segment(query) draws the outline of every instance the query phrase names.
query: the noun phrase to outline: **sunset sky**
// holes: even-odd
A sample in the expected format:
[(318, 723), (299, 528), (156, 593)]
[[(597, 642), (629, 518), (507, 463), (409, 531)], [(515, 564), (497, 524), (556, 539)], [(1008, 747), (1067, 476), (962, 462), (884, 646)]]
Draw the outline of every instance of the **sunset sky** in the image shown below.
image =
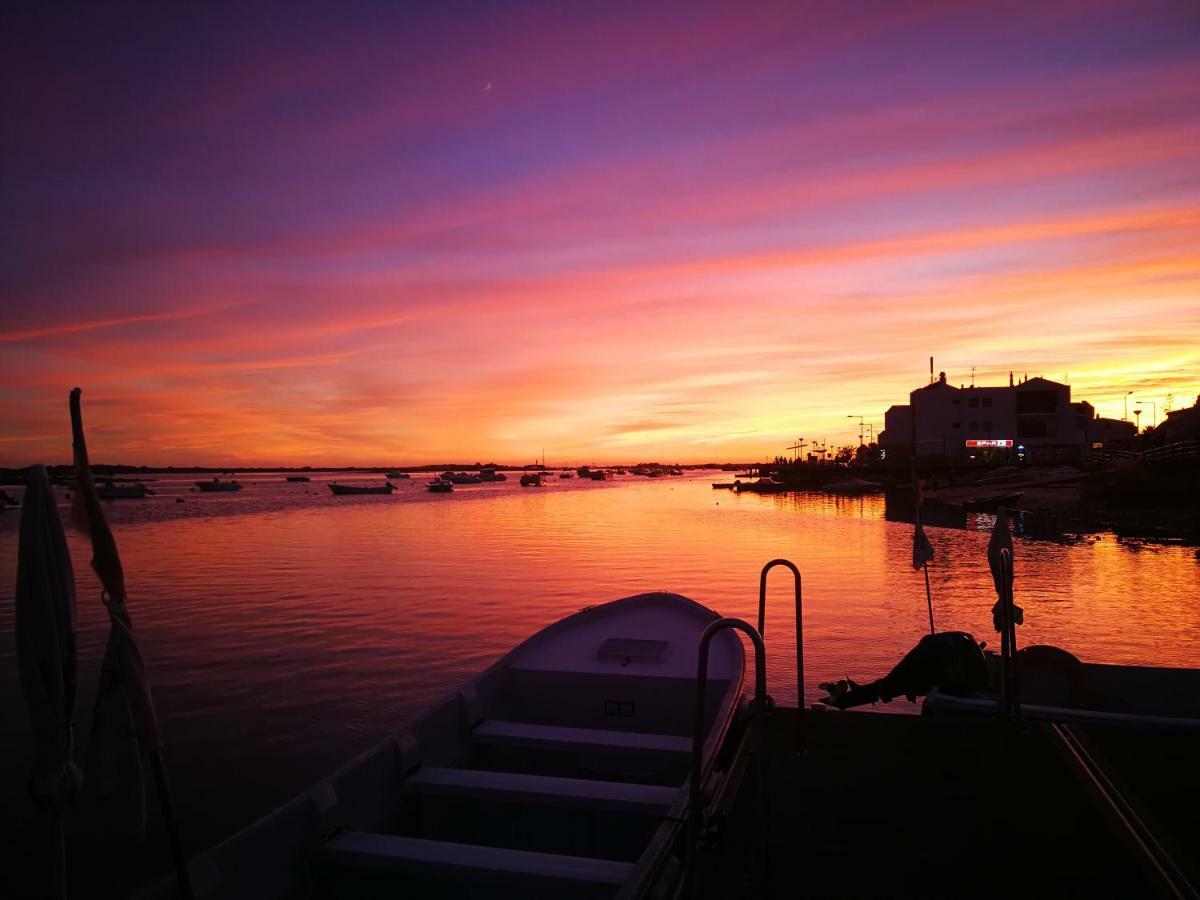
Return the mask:
[(484, 3), (266, 5), (144, 4), (135, 12), (100, 3), (71, 14), (39, 8), (2, 13), (0, 60), (2, 231), (0, 243), (0, 465), (69, 461), (68, 389), (83, 386), (93, 460), (153, 464), (398, 464), (456, 460), (590, 462), (746, 459), (775, 456), (798, 436), (849, 443), (860, 413), (879, 426), (886, 408), (926, 381), (930, 354), (953, 382), (1006, 383), (1010, 371), (1067, 380), (1103, 414), (1122, 416), (1124, 395), (1191, 406), (1200, 390), (1200, 5), (1194, 2), (1084, 3)]

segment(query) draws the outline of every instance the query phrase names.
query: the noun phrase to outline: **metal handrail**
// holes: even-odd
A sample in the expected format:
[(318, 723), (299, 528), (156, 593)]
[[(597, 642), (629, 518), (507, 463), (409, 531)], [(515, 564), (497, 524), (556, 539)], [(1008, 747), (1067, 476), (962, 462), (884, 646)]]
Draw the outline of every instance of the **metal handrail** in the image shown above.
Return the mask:
[(744, 620), (724, 616), (709, 624), (701, 635), (698, 655), (696, 701), (693, 736), (687, 835), (687, 870), (685, 883), (692, 883), (702, 820), (703, 749), (704, 740), (709, 648), (712, 640), (719, 632), (729, 629), (741, 630), (750, 638), (755, 650), (755, 699), (752, 714), (753, 744), (757, 767), (758, 787), (761, 799), (765, 800), (765, 748), (764, 715), (767, 707), (765, 647), (760, 633)]
[(797, 566), (787, 559), (777, 558), (765, 564), (760, 575), (758, 622), (758, 633), (765, 637), (766, 592), (768, 572), (779, 565), (791, 570), (794, 576), (795, 598), (795, 630), (797, 701), (797, 720), (795, 739), (796, 749), (798, 753), (803, 746), (804, 686), (803, 631), (802, 596), (802, 576)]

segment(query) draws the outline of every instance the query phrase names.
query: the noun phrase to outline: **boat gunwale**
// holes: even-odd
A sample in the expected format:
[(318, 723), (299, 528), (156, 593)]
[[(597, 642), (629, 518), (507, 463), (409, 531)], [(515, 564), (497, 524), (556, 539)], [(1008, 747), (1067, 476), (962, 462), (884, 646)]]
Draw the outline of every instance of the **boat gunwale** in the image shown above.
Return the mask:
[[(324, 825), (320, 795), (335, 791), (334, 786), (378, 754), (390, 750), (404, 769), (396, 774), (400, 787), (412, 771), (404, 757), (407, 737), (416, 740), (416, 731), (423, 723), (463, 700), (465, 693), (511, 666), (512, 658), (521, 651), (577, 624), (584, 617), (613, 614), (616, 606), (643, 605), (665, 598), (711, 622), (720, 618), (719, 614), (694, 600), (677, 593), (656, 590), (586, 607), (548, 624), (509, 649), (502, 656), (425, 707), (422, 713), (297, 794), (293, 798), (189, 859), (188, 868), (194, 881), (207, 883), (220, 897), (221, 857), (262, 830), (295, 817), (306, 819), (311, 827), (315, 825), (321, 842), (330, 829)], [(685, 819), (690, 797), (690, 773), (678, 787), (677, 797), (635, 861), (630, 877), (615, 896), (619, 898), (640, 897), (658, 874)], [(701, 782), (707, 781), (738, 708), (745, 671), (745, 652), (740, 640), (730, 635), (737, 649), (735, 670), (731, 673), (705, 740)], [(140, 899), (175, 895), (173, 874), (167, 873), (133, 894)], [(291, 896), (311, 883), (311, 870), (287, 870), (283, 896)], [(475, 723), (467, 722), (463, 728), (468, 737)], [(240, 896), (236, 888), (230, 893)]]

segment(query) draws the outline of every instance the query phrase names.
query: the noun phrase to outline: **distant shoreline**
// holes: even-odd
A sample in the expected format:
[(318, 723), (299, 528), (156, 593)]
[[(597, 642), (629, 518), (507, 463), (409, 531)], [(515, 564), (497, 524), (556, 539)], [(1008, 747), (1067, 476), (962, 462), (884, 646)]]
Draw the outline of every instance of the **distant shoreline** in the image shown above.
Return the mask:
[[(255, 474), (262, 473), (309, 474), (316, 472), (385, 474), (390, 471), (416, 473), (455, 471), (477, 471), (481, 469), (493, 469), (506, 472), (517, 472), (529, 470), (556, 471), (578, 468), (576, 464), (555, 466), (530, 465), (526, 466), (494, 463), (470, 463), (453, 462), (416, 465), (336, 466), (139, 466), (123, 464), (91, 464), (93, 476), (183, 474)], [(743, 469), (760, 464), (717, 462), (698, 464), (656, 463), (638, 463), (586, 464), (593, 468), (632, 468), (638, 466), (666, 467), (692, 470), (717, 469), (736, 466)], [(0, 467), (0, 484), (24, 484), (28, 467)], [(74, 470), (71, 464), (47, 466), (49, 475), (56, 478), (74, 476)]]

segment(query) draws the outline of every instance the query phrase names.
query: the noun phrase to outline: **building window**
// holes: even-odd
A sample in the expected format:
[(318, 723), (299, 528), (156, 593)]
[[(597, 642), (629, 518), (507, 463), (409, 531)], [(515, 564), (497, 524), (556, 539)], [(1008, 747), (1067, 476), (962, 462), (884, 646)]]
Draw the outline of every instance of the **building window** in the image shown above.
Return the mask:
[(1038, 438), (1047, 436), (1047, 423), (1043, 420), (1024, 420), (1018, 422), (1018, 438)]
[(979, 405), (979, 398), (971, 397), (968, 402), (968, 406), (972, 408), (977, 408)]
[(973, 421), (969, 423), (969, 431), (975, 432), (979, 430), (979, 425), (977, 421)]
[(1017, 414), (1046, 414), (1055, 412), (1058, 405), (1058, 394), (1049, 390), (1024, 390), (1017, 393)]

